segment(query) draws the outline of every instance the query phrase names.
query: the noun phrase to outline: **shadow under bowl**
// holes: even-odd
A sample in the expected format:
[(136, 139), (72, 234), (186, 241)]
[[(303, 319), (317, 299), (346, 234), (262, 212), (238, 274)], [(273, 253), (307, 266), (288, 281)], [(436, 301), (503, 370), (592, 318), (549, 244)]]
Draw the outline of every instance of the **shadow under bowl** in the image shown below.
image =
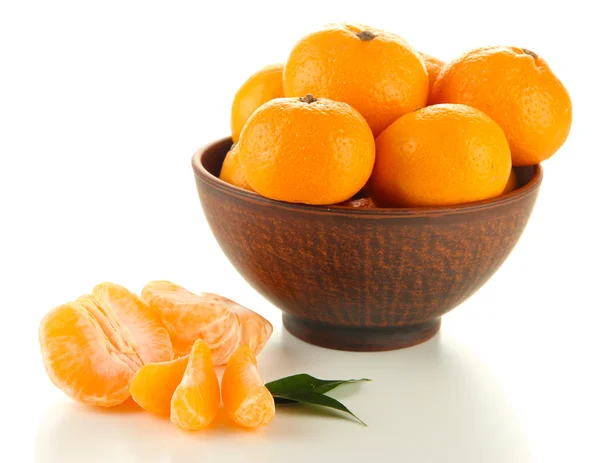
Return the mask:
[(455, 206), (428, 208), (390, 208), (360, 209), (337, 206), (313, 206), (274, 201), (223, 182), (218, 177), (223, 160), (232, 143), (229, 137), (209, 144), (195, 153), (192, 162), (198, 193), (208, 224), (226, 256), (248, 283), (283, 312), (283, 324), (293, 335), (312, 344), (341, 350), (370, 351), (388, 350), (406, 347), (426, 341), (439, 330), (442, 316), (469, 298), (496, 272), (515, 246), (530, 217), (542, 179), (541, 166), (515, 167), (520, 188), (511, 193), (489, 200)]

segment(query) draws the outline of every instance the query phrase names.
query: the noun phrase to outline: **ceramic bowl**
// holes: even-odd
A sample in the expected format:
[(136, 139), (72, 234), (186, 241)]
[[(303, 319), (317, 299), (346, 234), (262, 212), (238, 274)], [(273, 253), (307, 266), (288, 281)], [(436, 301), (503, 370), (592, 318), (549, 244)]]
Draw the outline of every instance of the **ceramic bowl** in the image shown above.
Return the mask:
[(441, 317), (473, 295), (499, 268), (517, 243), (530, 217), (542, 179), (542, 168), (537, 166), (515, 168), (520, 187), (511, 193), (493, 199), (451, 207), (358, 209), (338, 206), (312, 206), (274, 201), (223, 182), (218, 177), (223, 160), (232, 143), (229, 137), (210, 144), (195, 153), (192, 162), (198, 193), (208, 224), (226, 256), (248, 283), (283, 312), (283, 325), (293, 335), (312, 344), (342, 350), (373, 351), (403, 348), (426, 341), (440, 329)]

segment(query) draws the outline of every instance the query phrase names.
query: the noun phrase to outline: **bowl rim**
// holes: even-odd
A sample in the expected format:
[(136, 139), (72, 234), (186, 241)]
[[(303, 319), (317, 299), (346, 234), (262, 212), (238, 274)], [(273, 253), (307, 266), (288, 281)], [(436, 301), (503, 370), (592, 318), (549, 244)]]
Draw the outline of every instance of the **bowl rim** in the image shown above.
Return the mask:
[(543, 178), (543, 170), (540, 164), (533, 165), (534, 173), (529, 182), (507, 194), (484, 200), (456, 205), (444, 206), (389, 208), (390, 207), (363, 208), (354, 208), (336, 205), (311, 205), (300, 203), (292, 203), (266, 198), (254, 192), (237, 187), (222, 180), (208, 171), (204, 166), (202, 162), (208, 151), (213, 150), (221, 145), (233, 144), (231, 137), (224, 137), (209, 143), (197, 150), (192, 157), (192, 166), (196, 178), (210, 186), (219, 190), (224, 193), (253, 203), (272, 206), (289, 210), (302, 211), (330, 215), (390, 217), (400, 218), (405, 217), (436, 217), (442, 215), (448, 215), (468, 213), (502, 206), (511, 203), (519, 201), (532, 194), (539, 188)]

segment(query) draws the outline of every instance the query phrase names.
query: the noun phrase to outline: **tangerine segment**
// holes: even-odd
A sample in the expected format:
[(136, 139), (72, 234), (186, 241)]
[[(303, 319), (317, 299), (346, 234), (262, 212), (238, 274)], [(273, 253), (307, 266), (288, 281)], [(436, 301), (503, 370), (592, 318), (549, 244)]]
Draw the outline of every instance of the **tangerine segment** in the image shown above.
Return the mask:
[(189, 353), (192, 345), (198, 339), (203, 339), (212, 351), (214, 364), (219, 365), (224, 364), (243, 341), (252, 345), (255, 353), (260, 352), (272, 333), (272, 326), (266, 319), (244, 307), (226, 298), (210, 293), (195, 294), (176, 284), (166, 281), (155, 281), (147, 284), (142, 291), (142, 297), (159, 316), (170, 335), (176, 355), (185, 355)]
[(171, 411), (170, 418), (172, 423), (185, 430), (198, 430), (209, 426), (216, 416), (220, 406), (220, 392), (218, 380), (215, 371), (211, 351), (207, 344), (199, 338), (193, 345), (182, 380), (175, 390), (171, 399)]
[(124, 342), (120, 335), (103, 315), (91, 296), (87, 296), (75, 301), (59, 306), (50, 311), (41, 322), (39, 334), (43, 363), (52, 382), (66, 394), (75, 400), (88, 404), (106, 407), (117, 405), (125, 401), (129, 396), (128, 386), (135, 372), (141, 365), (140, 359), (132, 352), (124, 352), (122, 347)]
[(184, 288), (167, 281), (155, 281), (147, 284), (142, 291), (142, 297), (159, 316), (170, 334), (176, 355), (185, 355), (189, 353), (194, 342), (198, 339), (203, 339), (213, 351), (215, 364), (223, 364), (235, 349), (239, 335), (239, 325), (234, 314), (218, 303), (218, 296), (213, 297), (209, 294), (203, 294), (197, 295), (188, 291)]
[(259, 375), (256, 359), (250, 347), (245, 345), (237, 349), (227, 364), (222, 380), (221, 387), (223, 405), (230, 419), (241, 426), (252, 428), (267, 424), (273, 419), (275, 411), (274, 399)]
[(95, 286), (92, 293), (102, 311), (110, 315), (110, 319), (118, 332), (120, 332), (127, 345), (139, 356), (143, 364), (166, 361), (173, 359), (173, 348), (166, 328), (162, 325), (159, 317), (145, 302), (122, 286), (113, 283), (105, 282)]
[(139, 406), (148, 411), (160, 415), (169, 416), (171, 401), (174, 392), (182, 379), (188, 363), (189, 356), (185, 356), (174, 360), (164, 362), (152, 363), (142, 366), (135, 374), (129, 386), (129, 390), (132, 397)]
[[(246, 345), (250, 346), (254, 355), (258, 355), (265, 346), (273, 331), (273, 327), (271, 323), (263, 317), (255, 312), (227, 298), (214, 294), (208, 293), (205, 295), (214, 298), (215, 302), (224, 307), (236, 316), (240, 328), (238, 341), (235, 347), (231, 353), (241, 345)], [(226, 363), (230, 356), (223, 362)]]

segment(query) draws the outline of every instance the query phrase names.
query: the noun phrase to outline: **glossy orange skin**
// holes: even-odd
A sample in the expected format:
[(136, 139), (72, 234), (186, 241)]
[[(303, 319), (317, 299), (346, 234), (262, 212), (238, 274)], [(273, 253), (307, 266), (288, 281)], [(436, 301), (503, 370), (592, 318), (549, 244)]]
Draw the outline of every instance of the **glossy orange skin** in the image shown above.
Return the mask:
[(238, 143), (240, 160), (248, 182), (256, 192), (267, 198), (289, 202), (326, 205), (345, 201), (357, 193), (366, 183), (371, 173), (375, 157), (375, 143), (370, 129), (364, 118), (348, 104), (320, 98), (316, 99), (283, 98), (273, 100), (263, 105), (251, 116), (243, 130)]
[(224, 181), (240, 188), (250, 191), (254, 191), (247, 180), (239, 159), (239, 151), (238, 146), (236, 143), (227, 154), (223, 162), (219, 178)]
[(484, 111), (502, 127), (510, 144), (513, 164), (517, 166), (533, 165), (541, 162), (550, 157), (560, 148), (567, 138), (572, 120), (572, 105), (568, 92), (543, 59), (534, 53), (524, 49), (513, 47), (494, 46), (473, 50), (452, 61), (443, 69), (435, 83), (431, 100), (435, 103), (459, 103), (469, 105)]
[(426, 66), (428, 76), (429, 84), (429, 93), (427, 105), (433, 104), (432, 100), (431, 98), (434, 84), (438, 76), (445, 64), (443, 61), (426, 53), (420, 52), (419, 53), (424, 62)]
[(416, 51), (400, 37), (384, 31), (358, 24), (335, 24), (306, 36), (295, 45), (287, 61), (283, 75), (284, 93), (286, 97), (301, 97), (308, 93), (321, 97), (348, 103), (363, 115), (376, 136), (399, 117), (426, 104), (428, 93), (428, 77), (423, 61)]
[(284, 65), (279, 63), (266, 66), (248, 78), (235, 94), (231, 109), (231, 123), (232, 139), (235, 144), (238, 141), (241, 131), (247, 120), (258, 107), (267, 102), (275, 98), (283, 97), (282, 76)]
[(479, 110), (463, 105), (433, 105), (401, 117), (377, 138), (377, 157), (369, 187), (378, 205), (408, 207), (453, 205), (487, 199), (501, 194), (508, 180), (511, 169), (511, 158), (508, 143), (500, 127), (489, 117)]
[(517, 189), (518, 187), (518, 183), (516, 175), (514, 169), (511, 169), (511, 172), (509, 178), (503, 191), (502, 194), (506, 194), (511, 192)]

